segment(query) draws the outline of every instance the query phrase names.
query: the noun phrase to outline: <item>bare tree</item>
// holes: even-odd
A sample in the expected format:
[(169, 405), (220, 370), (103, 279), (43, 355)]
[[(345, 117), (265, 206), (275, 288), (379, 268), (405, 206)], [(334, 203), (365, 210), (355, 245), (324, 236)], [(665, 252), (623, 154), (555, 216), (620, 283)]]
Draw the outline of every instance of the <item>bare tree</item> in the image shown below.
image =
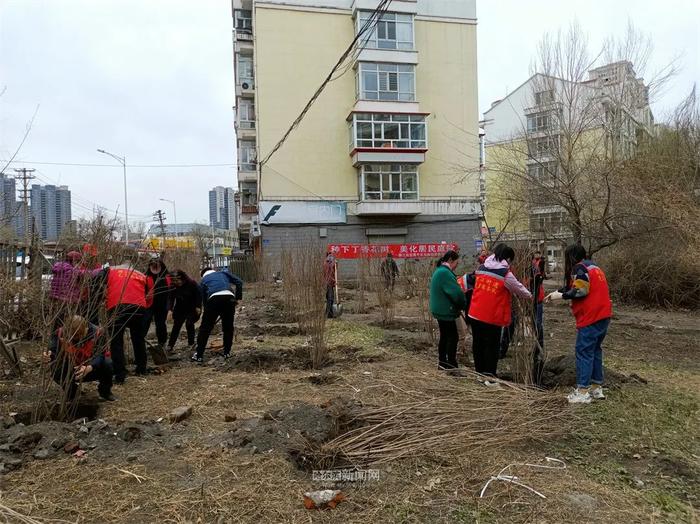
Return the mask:
[(624, 39), (608, 41), (599, 52), (592, 54), (586, 37), (579, 26), (574, 24), (565, 32), (545, 36), (539, 46), (532, 79), (530, 96), (520, 130), (490, 154), (489, 169), (496, 181), (489, 192), (489, 205), (504, 208), (512, 229), (525, 231), (541, 240), (554, 239), (584, 243), (591, 253), (644, 232), (634, 214), (624, 207), (615, 205), (615, 195), (622, 185), (625, 167), (643, 144), (654, 135), (654, 122), (649, 106), (650, 98), (665, 86), (676, 70), (673, 62), (646, 82), (638, 75), (645, 71), (652, 45), (630, 25)]

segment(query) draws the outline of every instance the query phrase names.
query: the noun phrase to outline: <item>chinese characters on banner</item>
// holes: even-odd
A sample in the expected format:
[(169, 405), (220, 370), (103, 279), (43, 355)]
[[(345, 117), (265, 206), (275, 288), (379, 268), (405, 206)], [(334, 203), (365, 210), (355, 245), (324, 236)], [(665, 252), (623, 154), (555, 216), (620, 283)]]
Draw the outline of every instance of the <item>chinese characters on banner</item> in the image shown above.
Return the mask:
[(449, 250), (458, 250), (457, 244), (451, 243), (433, 243), (429, 244), (411, 243), (409, 244), (329, 244), (327, 249), (338, 259), (343, 259), (372, 258), (385, 257), (388, 253), (392, 254), (394, 258), (401, 259), (426, 258), (436, 258), (440, 256), (445, 252)]

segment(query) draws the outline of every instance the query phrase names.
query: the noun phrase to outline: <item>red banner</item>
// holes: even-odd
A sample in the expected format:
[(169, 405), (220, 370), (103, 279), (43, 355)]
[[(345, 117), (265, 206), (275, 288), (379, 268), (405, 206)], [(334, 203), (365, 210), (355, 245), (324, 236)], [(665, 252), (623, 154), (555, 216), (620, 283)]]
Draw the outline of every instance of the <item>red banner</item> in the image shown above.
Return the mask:
[(401, 259), (426, 258), (436, 258), (440, 256), (445, 252), (449, 250), (458, 250), (457, 245), (452, 243), (433, 243), (429, 244), (413, 243), (408, 244), (329, 244), (328, 249), (337, 259), (382, 258), (391, 253), (394, 258)]

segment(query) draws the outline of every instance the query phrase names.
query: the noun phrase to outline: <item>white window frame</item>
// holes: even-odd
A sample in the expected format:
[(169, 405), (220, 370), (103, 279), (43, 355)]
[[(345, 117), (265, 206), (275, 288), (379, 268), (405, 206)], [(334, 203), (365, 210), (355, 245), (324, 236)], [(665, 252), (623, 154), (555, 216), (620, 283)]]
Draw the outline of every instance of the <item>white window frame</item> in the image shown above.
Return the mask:
[[(365, 164), (360, 167), (361, 193), (361, 197), (363, 201), (412, 202), (418, 201), (420, 197), (419, 176), (418, 166), (409, 164)], [(368, 174), (379, 175), (380, 186), (379, 191), (367, 191), (366, 184), (366, 179)], [(403, 191), (403, 179), (404, 175), (413, 175), (415, 178), (415, 191)], [(389, 181), (390, 187), (384, 188), (384, 175), (389, 175)], [(398, 173), (398, 190), (394, 190), (393, 186), (394, 178)], [(400, 198), (387, 198), (390, 193), (397, 193)], [(374, 198), (367, 197), (374, 194)], [(412, 195), (411, 198), (403, 195)]]
[(530, 158), (551, 157), (555, 156), (557, 154), (559, 146), (559, 135), (555, 136), (548, 136), (536, 138), (531, 138), (527, 140), (528, 154)]
[[(416, 78), (415, 65), (411, 64), (380, 63), (372, 62), (360, 62), (356, 74), (357, 89), (358, 99), (365, 100), (415, 102), (416, 98)], [(401, 91), (402, 77), (410, 77), (411, 91)], [(367, 90), (365, 83), (365, 78), (373, 76), (376, 86), (376, 90)], [(391, 89), (392, 84), (397, 88)], [(381, 89), (383, 84), (386, 89)]]
[[(252, 23), (252, 10), (237, 9), (235, 12), (235, 21), (234, 28), (238, 31), (252, 32), (253, 28)], [(242, 21), (241, 27), (239, 27), (239, 21)], [(249, 16), (243, 16), (246, 12)]]
[[(350, 125), (351, 141), (350, 145), (351, 149), (360, 148), (390, 148), (423, 150), (428, 148), (428, 130), (425, 115), (408, 114), (360, 113), (354, 113)], [(358, 129), (362, 124), (371, 126), (372, 131), (370, 139), (358, 137)], [(422, 127), (424, 131), (422, 140), (411, 138), (413, 127)], [(397, 126), (398, 138), (387, 138), (386, 133), (388, 126)], [(409, 136), (404, 136), (405, 132)]]
[(535, 92), (534, 96), (535, 100), (535, 105), (540, 106), (538, 105), (543, 105), (554, 102), (555, 99), (554, 94), (554, 89), (546, 89), (541, 91)]
[(238, 151), (238, 162), (241, 169), (245, 171), (256, 171), (257, 161), (257, 151), (255, 142), (251, 141), (241, 141)]
[[(375, 22), (375, 26), (363, 37), (362, 42), (365, 48), (376, 49), (399, 50), (407, 50), (411, 51), (415, 49), (415, 30), (414, 17), (412, 14), (396, 13), (385, 13), (380, 19)], [(356, 19), (356, 35), (368, 20), (371, 13), (370, 11), (361, 11)], [(410, 40), (399, 40), (399, 26), (410, 26)], [(379, 32), (383, 32), (386, 36), (390, 31), (390, 25), (394, 25), (394, 38), (379, 38)]]
[[(255, 84), (254, 73), (254, 67), (253, 56), (249, 55), (241, 55), (239, 54), (237, 58), (237, 68), (238, 84), (241, 85), (245, 82), (249, 83), (251, 88), (253, 88)], [(250, 64), (249, 71), (244, 70), (243, 64), (247, 64), (245, 69), (248, 69), (247, 65)], [(244, 74), (249, 72), (249, 75)]]
[(255, 110), (255, 104), (253, 100), (244, 98), (240, 98), (238, 111), (239, 119), (239, 124), (241, 129), (255, 129), (256, 125)]

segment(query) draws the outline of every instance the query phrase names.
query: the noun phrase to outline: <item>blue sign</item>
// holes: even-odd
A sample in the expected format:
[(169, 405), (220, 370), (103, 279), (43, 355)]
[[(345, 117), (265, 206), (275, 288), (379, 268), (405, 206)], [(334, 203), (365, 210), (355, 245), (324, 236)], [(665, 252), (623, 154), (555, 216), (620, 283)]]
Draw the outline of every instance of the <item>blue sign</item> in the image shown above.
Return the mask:
[(479, 249), (483, 247), (483, 241), (481, 240), (474, 240), (475, 248)]

